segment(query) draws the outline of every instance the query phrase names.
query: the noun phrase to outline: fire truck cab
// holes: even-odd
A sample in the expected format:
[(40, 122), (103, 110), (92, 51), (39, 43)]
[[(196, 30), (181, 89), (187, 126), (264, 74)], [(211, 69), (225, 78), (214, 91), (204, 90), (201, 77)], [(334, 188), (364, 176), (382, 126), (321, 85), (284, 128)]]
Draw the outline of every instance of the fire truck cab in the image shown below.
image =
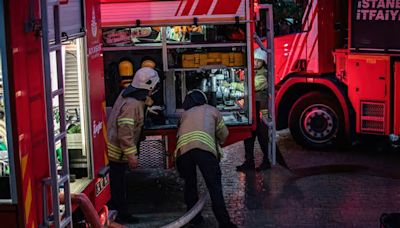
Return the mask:
[[(282, 14), (275, 17), (275, 70), (277, 122), (277, 129), (290, 128), (292, 135), (297, 142), (304, 146), (315, 148), (321, 148), (334, 144), (354, 141), (358, 135), (371, 135), (392, 136), (391, 140), (398, 141), (399, 127), (399, 57), (400, 21), (398, 15), (400, 7), (397, 1), (384, 0), (378, 1), (342, 0), (338, 1), (322, 0), (301, 0), (299, 1), (283, 1), (274, 7), (275, 12)], [(289, 6), (295, 6), (294, 14), (286, 15), (281, 12), (291, 12)]]

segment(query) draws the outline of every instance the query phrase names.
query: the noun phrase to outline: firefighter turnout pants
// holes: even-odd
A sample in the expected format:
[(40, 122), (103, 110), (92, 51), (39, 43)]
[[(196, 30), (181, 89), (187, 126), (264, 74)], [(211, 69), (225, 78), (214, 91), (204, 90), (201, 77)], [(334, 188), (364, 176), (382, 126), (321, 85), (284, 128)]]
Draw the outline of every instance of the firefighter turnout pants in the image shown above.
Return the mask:
[(128, 170), (128, 163), (122, 163), (110, 161), (109, 163), (110, 167), (110, 180), (111, 196), (110, 209), (117, 210), (118, 212), (118, 217), (123, 218), (130, 216), (128, 213), (128, 205), (126, 197), (127, 182), (126, 181), (126, 173)]
[(269, 157), (268, 148), (268, 128), (263, 122), (260, 116), (260, 109), (263, 108), (260, 101), (256, 101), (256, 117), (257, 125), (256, 130), (252, 132), (252, 137), (248, 138), (244, 140), (245, 152), (245, 158), (246, 162), (250, 162), (250, 163), (254, 162), (254, 147), (256, 136), (257, 138), (259, 143), (262, 151), (263, 153), (263, 162), (268, 163), (269, 163), (268, 155)]
[(227, 211), (223, 195), (221, 179), (221, 172), (218, 159), (210, 152), (199, 149), (192, 149), (177, 158), (177, 168), (180, 175), (183, 178), (185, 183), (184, 188), (184, 198), (188, 211), (195, 205), (198, 200), (197, 177), (196, 166), (198, 166), (204, 179), (210, 195), (212, 204), (212, 209), (220, 227), (231, 227), (230, 217)]

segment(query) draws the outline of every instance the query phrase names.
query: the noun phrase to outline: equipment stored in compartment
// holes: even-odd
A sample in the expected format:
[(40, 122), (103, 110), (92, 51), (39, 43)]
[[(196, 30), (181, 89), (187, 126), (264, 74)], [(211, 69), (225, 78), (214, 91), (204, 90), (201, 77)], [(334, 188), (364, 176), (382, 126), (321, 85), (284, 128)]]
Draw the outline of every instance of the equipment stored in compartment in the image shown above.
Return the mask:
[(209, 65), (222, 65), (230, 67), (236, 67), (243, 66), (244, 64), (244, 55), (243, 53), (235, 52), (224, 53), (218, 52), (213, 52), (211, 53), (189, 54), (183, 54), (182, 57), (182, 67), (187, 68), (191, 68), (204, 66)]

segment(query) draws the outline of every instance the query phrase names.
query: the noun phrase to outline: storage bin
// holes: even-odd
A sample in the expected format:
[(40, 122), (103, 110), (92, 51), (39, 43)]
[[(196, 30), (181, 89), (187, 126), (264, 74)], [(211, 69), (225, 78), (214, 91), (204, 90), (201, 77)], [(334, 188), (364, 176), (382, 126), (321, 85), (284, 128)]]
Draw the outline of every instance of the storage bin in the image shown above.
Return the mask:
[(228, 67), (239, 67), (244, 65), (244, 54), (239, 52), (229, 52), (225, 53), (221, 52), (213, 52), (209, 53), (203, 53), (187, 54), (183, 54), (182, 57), (182, 67), (185, 68), (193, 68), (210, 65), (224, 65)]

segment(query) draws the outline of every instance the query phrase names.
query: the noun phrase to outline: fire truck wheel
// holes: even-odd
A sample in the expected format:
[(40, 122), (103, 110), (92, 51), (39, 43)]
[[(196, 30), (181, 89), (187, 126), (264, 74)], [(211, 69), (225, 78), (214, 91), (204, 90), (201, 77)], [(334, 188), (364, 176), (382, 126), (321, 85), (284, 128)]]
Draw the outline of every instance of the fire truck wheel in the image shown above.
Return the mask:
[(304, 95), (297, 100), (290, 111), (289, 118), (289, 127), (292, 135), (296, 142), (308, 148), (319, 149), (327, 147), (336, 144), (343, 135), (343, 113), (335, 98), (321, 92), (311, 92)]

